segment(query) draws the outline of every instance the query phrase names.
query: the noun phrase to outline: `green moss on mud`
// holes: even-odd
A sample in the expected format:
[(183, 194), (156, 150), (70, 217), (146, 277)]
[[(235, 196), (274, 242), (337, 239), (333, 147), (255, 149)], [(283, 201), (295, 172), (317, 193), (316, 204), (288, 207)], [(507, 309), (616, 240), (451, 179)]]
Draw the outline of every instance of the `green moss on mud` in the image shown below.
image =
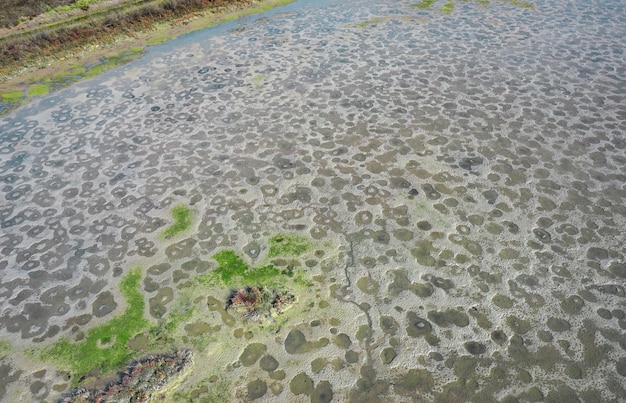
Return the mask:
[(70, 369), (74, 375), (73, 382), (76, 383), (81, 376), (94, 369), (99, 368), (104, 373), (121, 368), (132, 358), (132, 352), (126, 344), (131, 338), (144, 331), (149, 330), (152, 325), (144, 316), (145, 301), (140, 289), (141, 270), (137, 268), (128, 272), (124, 277), (120, 285), (120, 289), (126, 300), (127, 306), (125, 312), (104, 324), (88, 330), (85, 339), (80, 342), (72, 342), (66, 338), (62, 339), (44, 350), (41, 354), (42, 359), (56, 362)]
[(2, 101), (2, 103), (11, 104), (19, 103), (24, 97), (23, 93), (19, 91), (15, 91), (13, 92), (9, 92), (1, 94), (0, 93), (0, 98)]
[(450, 14), (454, 11), (455, 5), (452, 1), (449, 1), (443, 5), (441, 12), (445, 14)]
[(174, 219), (174, 223), (163, 231), (162, 236), (164, 238), (170, 238), (174, 237), (187, 230), (191, 226), (192, 220), (192, 211), (187, 207), (183, 205), (178, 205), (171, 208), (171, 213)]
[(297, 257), (310, 250), (312, 244), (310, 240), (303, 236), (292, 234), (277, 234), (269, 239), (270, 248), (268, 253), (268, 257), (289, 256)]
[(87, 69), (82, 78), (90, 78), (98, 75), (110, 69), (127, 63), (138, 58), (144, 54), (144, 47), (134, 47), (110, 56), (103, 59), (102, 62), (95, 65)]
[(411, 5), (417, 8), (424, 9), (431, 7), (436, 1), (437, 0), (424, 0), (422, 2), (413, 4)]
[(5, 341), (0, 340), (0, 357), (1, 357), (8, 353), (12, 351), (12, 347), (11, 344)]
[(48, 94), (50, 90), (49, 86), (45, 84), (37, 84), (30, 87), (28, 92), (28, 96), (30, 97), (37, 96), (42, 96)]
[[(532, 3), (520, 0), (500, 0), (501, 2), (506, 3), (512, 6), (524, 9), (532, 9), (536, 6)], [(412, 6), (421, 9), (431, 9), (434, 4), (438, 1), (436, 0), (424, 0), (420, 2), (412, 4)], [(450, 14), (454, 11), (455, 5), (454, 0), (449, 0), (441, 6), (443, 7), (439, 10), (444, 14)], [(490, 4), (490, 0), (475, 0), (475, 2), (483, 6), (486, 6)]]
[(217, 261), (218, 267), (212, 273), (220, 278), (226, 285), (245, 284), (251, 283), (254, 284), (261, 284), (273, 280), (277, 277), (286, 274), (272, 265), (261, 266), (256, 268), (251, 267), (239, 256), (233, 250), (223, 250), (212, 256)]

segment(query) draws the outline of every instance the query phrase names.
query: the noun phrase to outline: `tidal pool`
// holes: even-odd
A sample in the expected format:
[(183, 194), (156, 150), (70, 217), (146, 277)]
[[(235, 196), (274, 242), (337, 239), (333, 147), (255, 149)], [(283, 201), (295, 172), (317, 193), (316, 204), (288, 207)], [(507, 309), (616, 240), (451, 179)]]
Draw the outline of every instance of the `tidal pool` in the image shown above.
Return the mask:
[(182, 372), (172, 384), (150, 383), (168, 401), (287, 401), (291, 402), (476, 401), (618, 402), (626, 400), (626, 26), (625, 1), (345, 1), (297, 2), (253, 19), (240, 20), (159, 45), (131, 64), (43, 97), (1, 118), (0, 129), (0, 399), (8, 402), (69, 400), (77, 386), (105, 390), (107, 382), (126, 382), (116, 371), (149, 373), (149, 365), (178, 361)]

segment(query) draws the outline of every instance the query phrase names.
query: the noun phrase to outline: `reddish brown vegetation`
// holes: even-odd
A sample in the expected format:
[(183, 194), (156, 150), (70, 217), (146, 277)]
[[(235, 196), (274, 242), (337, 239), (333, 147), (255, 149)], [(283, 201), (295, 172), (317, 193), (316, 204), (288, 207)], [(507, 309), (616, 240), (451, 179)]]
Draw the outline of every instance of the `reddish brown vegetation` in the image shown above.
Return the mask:
[(149, 402), (155, 394), (167, 387), (173, 380), (184, 373), (192, 364), (193, 355), (189, 350), (182, 350), (169, 355), (150, 357), (130, 365), (117, 381), (111, 383), (105, 388), (101, 390), (94, 390), (81, 387), (76, 389), (59, 401), (63, 403), (96, 402), (116, 402), (120, 401), (141, 402)]

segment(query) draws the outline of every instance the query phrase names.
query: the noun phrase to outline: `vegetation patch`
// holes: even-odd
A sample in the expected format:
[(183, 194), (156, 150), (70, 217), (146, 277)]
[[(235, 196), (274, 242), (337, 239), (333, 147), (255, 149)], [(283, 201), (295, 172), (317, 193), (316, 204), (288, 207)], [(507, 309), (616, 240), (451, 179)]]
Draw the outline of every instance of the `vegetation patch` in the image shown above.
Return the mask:
[(281, 314), (296, 301), (295, 296), (288, 291), (281, 291), (271, 288), (255, 286), (248, 286), (237, 290), (233, 290), (226, 301), (226, 309), (234, 311), (243, 317), (245, 321), (260, 322), (266, 319), (273, 323), (275, 317)]
[(77, 388), (59, 401), (63, 403), (98, 402), (102, 401), (121, 402), (135, 402), (139, 403), (150, 402), (157, 395), (162, 395), (174, 386), (176, 380), (186, 373), (193, 363), (193, 354), (187, 350), (181, 350), (169, 355), (152, 356), (131, 364), (122, 374), (119, 379), (109, 384), (103, 389), (97, 390), (82, 388)]
[(41, 96), (48, 94), (50, 90), (49, 86), (45, 84), (37, 84), (32, 86), (31, 86), (28, 91), (28, 97)]
[(1, 357), (10, 352), (12, 349), (11, 345), (8, 342), (0, 340), (0, 357)]
[(164, 238), (170, 238), (174, 237), (187, 230), (191, 226), (193, 213), (187, 206), (182, 205), (178, 205), (171, 208), (171, 213), (174, 219), (174, 223), (163, 231), (162, 236)]
[(79, 342), (72, 342), (66, 338), (62, 339), (43, 351), (41, 355), (41, 359), (54, 361), (69, 368), (75, 376), (72, 382), (76, 384), (80, 377), (92, 370), (99, 368), (104, 373), (120, 368), (132, 358), (132, 352), (125, 343), (138, 334), (151, 328), (152, 324), (144, 316), (145, 300), (140, 290), (141, 270), (137, 268), (130, 271), (123, 278), (120, 285), (120, 289), (126, 300), (127, 307), (123, 314), (114, 318), (107, 323), (93, 328), (88, 331), (84, 340)]
[(448, 2), (444, 4), (441, 11), (445, 14), (451, 14), (454, 10), (455, 5), (453, 2), (449, 1)]
[(310, 250), (312, 245), (310, 240), (303, 236), (292, 234), (279, 234), (270, 238), (269, 241), (270, 248), (268, 253), (268, 257), (289, 256), (297, 257)]
[(9, 92), (1, 94), (0, 97), (2, 101), (2, 103), (7, 104), (13, 104), (21, 102), (21, 101), (24, 97), (23, 93), (19, 91), (14, 91), (16, 92)]
[[(499, 0), (499, 1), (510, 5), (524, 9), (528, 9), (535, 8), (535, 5), (532, 3), (520, 0)], [(452, 14), (455, 8), (455, 0), (448, 0), (441, 6), (440, 12), (447, 15)], [(421, 2), (412, 4), (412, 6), (421, 9), (431, 9), (434, 4), (437, 3), (437, 0), (422, 0)], [(473, 0), (477, 3), (481, 5), (486, 6), (490, 4), (490, 0)]]
[(413, 4), (411, 5), (417, 8), (424, 9), (431, 7), (436, 1), (437, 0), (424, 0), (422, 2)]
[(285, 275), (292, 275), (292, 271), (281, 271), (272, 265), (268, 265), (256, 267), (251, 267), (239, 256), (233, 250), (223, 250), (212, 256), (218, 262), (218, 267), (209, 274), (216, 276), (226, 285), (241, 285), (251, 283), (260, 283), (273, 282), (278, 276)]

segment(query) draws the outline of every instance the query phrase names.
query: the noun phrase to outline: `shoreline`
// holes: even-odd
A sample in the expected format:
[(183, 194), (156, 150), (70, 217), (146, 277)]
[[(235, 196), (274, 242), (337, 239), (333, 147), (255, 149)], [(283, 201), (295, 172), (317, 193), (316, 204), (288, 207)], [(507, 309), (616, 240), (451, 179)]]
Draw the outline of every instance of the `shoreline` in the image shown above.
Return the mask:
[(91, 78), (111, 69), (127, 63), (140, 57), (145, 53), (148, 46), (154, 46), (190, 33), (225, 23), (243, 17), (268, 11), (274, 8), (291, 3), (295, 0), (255, 0), (248, 2), (236, 1), (224, 6), (219, 6), (191, 12), (183, 17), (172, 18), (164, 21), (155, 20), (152, 29), (142, 29), (140, 24), (137, 30), (85, 45), (74, 46), (56, 55), (50, 55), (35, 61), (26, 62), (24, 66), (12, 69), (9, 74), (0, 77), (0, 116), (5, 115), (9, 112), (29, 102), (32, 98), (43, 96), (51, 92), (68, 86), (76, 82)]

